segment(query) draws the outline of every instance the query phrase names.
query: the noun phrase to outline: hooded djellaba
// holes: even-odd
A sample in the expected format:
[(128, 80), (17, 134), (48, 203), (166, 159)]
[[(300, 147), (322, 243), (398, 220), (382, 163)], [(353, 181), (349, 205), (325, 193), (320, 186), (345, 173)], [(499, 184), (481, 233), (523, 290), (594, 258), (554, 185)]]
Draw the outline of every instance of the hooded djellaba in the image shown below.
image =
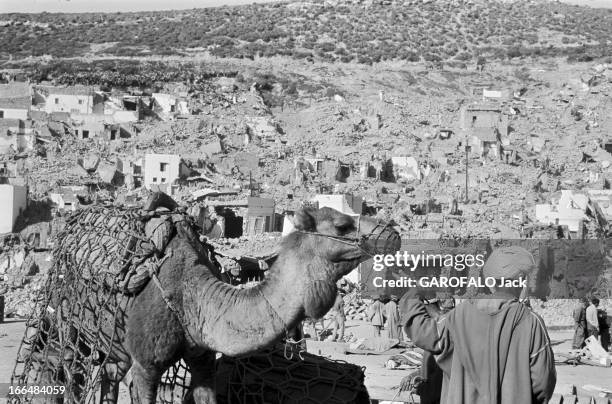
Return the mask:
[(387, 328), (388, 338), (401, 340), (401, 328), (399, 320), (398, 300), (399, 300), (397, 296), (391, 294), (389, 302), (386, 303), (384, 307), (387, 324)]
[(551, 398), (556, 382), (554, 358), (546, 328), (542, 319), (518, 299), (523, 287), (501, 287), (499, 280), (525, 279), (535, 267), (534, 259), (528, 251), (520, 247), (514, 246), (496, 249), (484, 265), (483, 276), (497, 280), (497, 286), (490, 288), (492, 293), (484, 297), (467, 300), (442, 317), (435, 320), (430, 317), (416, 291), (407, 293), (400, 302), (401, 323), (412, 340), (417, 346), (432, 353), (443, 374), (440, 404), (515, 404), (547, 403)]

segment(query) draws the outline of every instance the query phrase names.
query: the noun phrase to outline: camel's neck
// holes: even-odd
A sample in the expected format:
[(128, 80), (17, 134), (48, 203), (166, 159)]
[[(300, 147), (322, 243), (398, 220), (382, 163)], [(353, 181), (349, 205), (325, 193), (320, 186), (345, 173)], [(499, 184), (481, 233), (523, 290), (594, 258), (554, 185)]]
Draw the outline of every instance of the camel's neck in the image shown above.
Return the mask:
[(238, 289), (219, 281), (212, 276), (202, 276), (202, 270), (209, 274), (208, 269), (195, 266), (186, 268), (183, 297), (186, 317), (192, 334), (203, 345), (216, 351), (230, 355), (245, 354), (267, 346), (284, 336), (286, 331), (296, 326), (304, 317), (304, 290), (309, 286), (304, 284), (305, 274), (304, 269), (289, 263), (295, 263), (295, 257), (291, 258), (291, 251), (280, 254), (275, 263), (268, 272), (265, 281), (255, 287), (244, 289)]
[(304, 268), (295, 261), (295, 254), (292, 252), (286, 252), (279, 256), (266, 275), (266, 279), (259, 285), (255, 287), (265, 301), (266, 305), (285, 326), (287, 330), (292, 328), (304, 318), (304, 296), (308, 287), (308, 278)]

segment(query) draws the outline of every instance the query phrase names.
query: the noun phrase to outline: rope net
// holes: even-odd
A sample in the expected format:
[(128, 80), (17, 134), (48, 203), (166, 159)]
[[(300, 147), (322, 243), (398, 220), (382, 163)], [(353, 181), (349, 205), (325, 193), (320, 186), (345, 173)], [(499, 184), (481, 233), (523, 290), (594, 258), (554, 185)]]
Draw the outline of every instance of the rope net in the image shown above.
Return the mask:
[(245, 357), (237, 358), (223, 357), (217, 361), (217, 397), (219, 404), (263, 404), (270, 403), (287, 404), (291, 403), (326, 404), (369, 404), (369, 397), (364, 382), (364, 368), (338, 360), (332, 360), (308, 353), (302, 350), (299, 345), (287, 343), (288, 345), (279, 345)]
[(185, 398), (189, 391), (191, 383), (191, 378), (188, 365), (186, 365), (182, 360), (172, 364), (174, 365), (163, 374), (158, 390), (157, 397), (157, 403), (168, 404), (181, 403), (185, 402)]
[[(53, 263), (44, 287), (38, 293), (34, 309), (26, 324), (26, 331), (21, 343), (11, 379), (11, 385), (65, 385), (64, 403), (88, 403), (94, 401), (105, 364), (117, 361), (119, 355), (125, 354), (117, 343), (125, 338), (124, 312), (130, 301), (146, 284), (158, 265), (163, 249), (163, 240), (168, 240), (172, 229), (171, 212), (144, 213), (138, 209), (128, 209), (109, 206), (95, 206), (71, 215), (65, 227), (57, 237), (53, 252)], [(33, 402), (31, 396), (10, 396), (9, 403)], [(167, 373), (165, 377), (174, 377), (175, 384), (179, 383), (178, 377)]]

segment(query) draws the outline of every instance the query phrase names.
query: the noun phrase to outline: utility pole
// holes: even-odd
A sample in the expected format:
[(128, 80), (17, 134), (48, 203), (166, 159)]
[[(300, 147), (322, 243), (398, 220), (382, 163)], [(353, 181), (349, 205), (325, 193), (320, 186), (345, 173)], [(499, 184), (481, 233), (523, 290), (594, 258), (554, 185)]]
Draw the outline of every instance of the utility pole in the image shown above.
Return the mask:
[(466, 139), (465, 150), (465, 201), (466, 205), (469, 201), (468, 192), (468, 155), (469, 157), (468, 150), (468, 146), (467, 141)]

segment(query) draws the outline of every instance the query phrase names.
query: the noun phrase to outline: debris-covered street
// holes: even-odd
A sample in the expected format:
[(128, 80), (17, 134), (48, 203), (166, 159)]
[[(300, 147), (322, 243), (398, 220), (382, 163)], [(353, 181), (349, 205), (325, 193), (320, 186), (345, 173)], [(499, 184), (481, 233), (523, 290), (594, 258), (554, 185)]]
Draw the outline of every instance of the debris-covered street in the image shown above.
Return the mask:
[[(382, 401), (403, 401), (410, 402), (410, 394), (397, 392), (402, 378), (413, 372), (416, 367), (408, 370), (396, 369), (385, 369), (385, 363), (388, 358), (403, 351), (402, 349), (394, 348), (382, 354), (370, 354), (364, 355), (352, 354), (346, 355), (337, 353), (325, 354), (335, 358), (366, 367), (366, 385), (372, 397), (375, 397)], [(585, 402), (592, 397), (598, 395), (586, 390), (582, 386), (606, 386), (612, 375), (612, 370), (595, 366), (581, 365), (558, 365), (557, 369), (558, 375), (558, 394), (565, 396), (575, 394), (578, 398), (580, 403)], [(3, 328), (3, 334), (0, 340), (0, 353), (3, 358), (11, 358), (15, 356), (24, 330), (24, 323), (20, 321), (8, 321)], [(572, 332), (567, 330), (550, 331), (555, 351), (565, 352), (571, 349)], [(370, 331), (366, 323), (358, 321), (347, 321), (347, 332), (356, 336), (362, 335), (366, 337), (370, 337)], [(7, 380), (11, 375), (13, 362), (0, 363), (0, 379)], [(129, 402), (127, 388), (122, 385), (119, 403)], [(418, 397), (412, 397), (417, 403)]]

